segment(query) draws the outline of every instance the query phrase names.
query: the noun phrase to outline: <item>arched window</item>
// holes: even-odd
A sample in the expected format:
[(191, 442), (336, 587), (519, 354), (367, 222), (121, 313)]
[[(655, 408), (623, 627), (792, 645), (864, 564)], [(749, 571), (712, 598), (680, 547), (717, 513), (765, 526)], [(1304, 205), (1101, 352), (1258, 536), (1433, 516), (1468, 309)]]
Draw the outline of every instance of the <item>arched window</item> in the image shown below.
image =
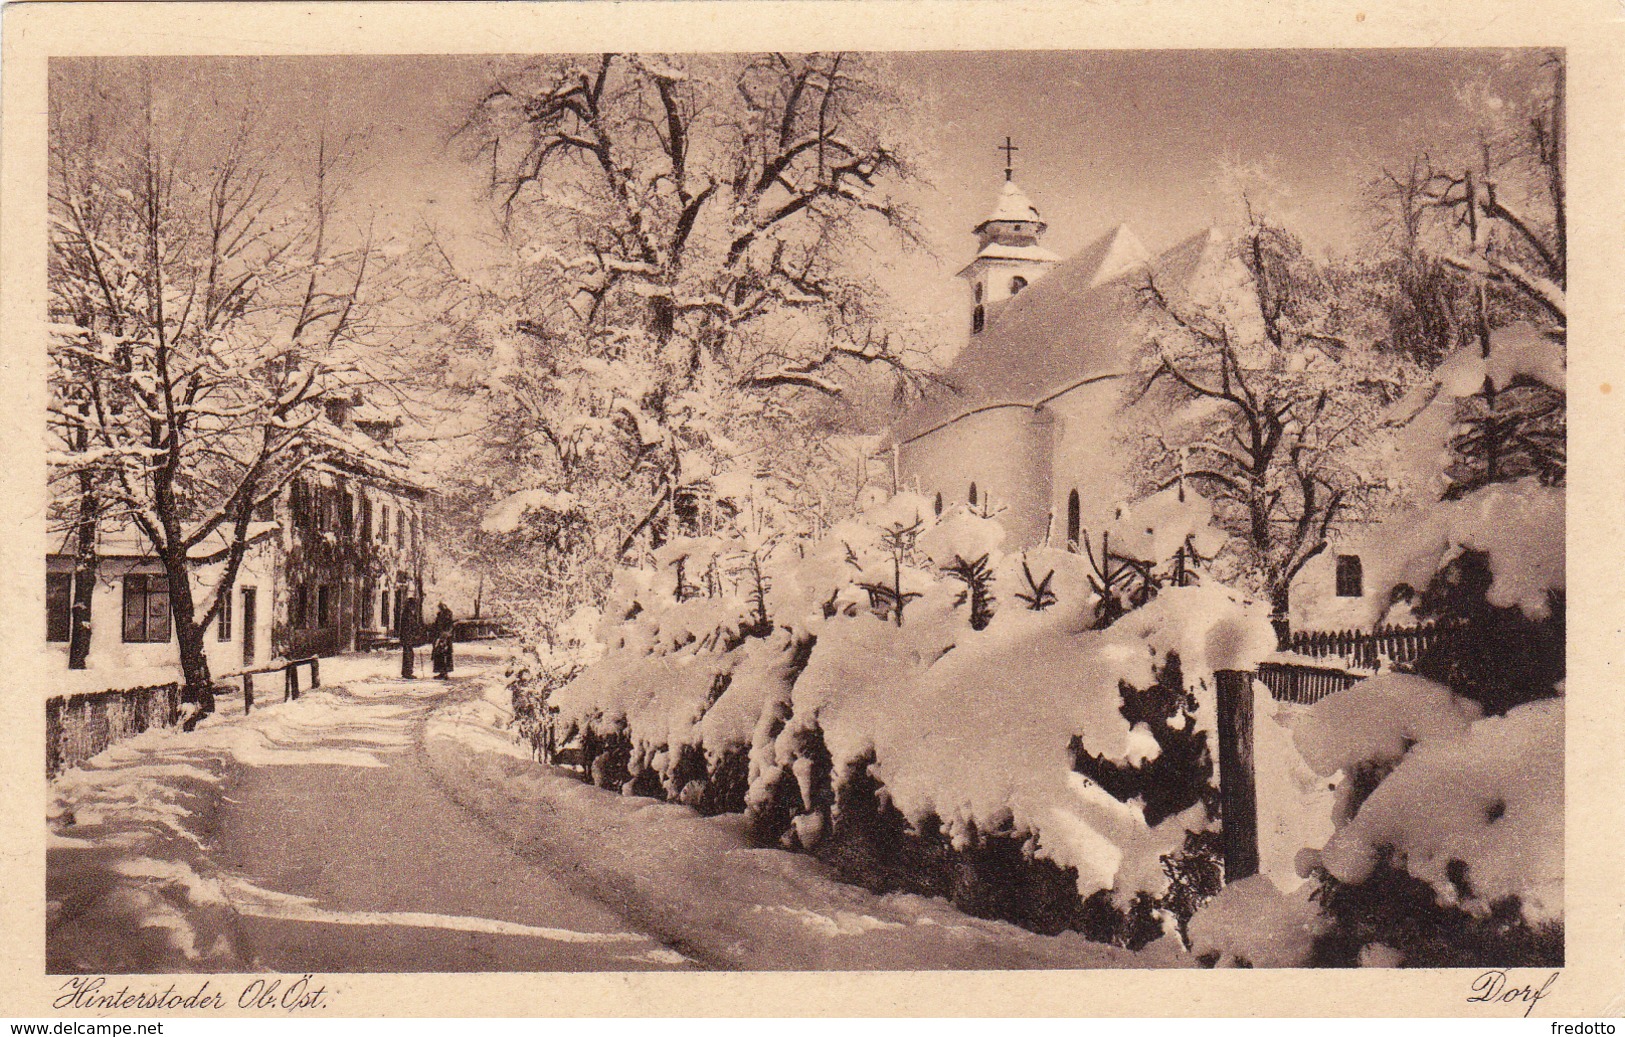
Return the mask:
[(969, 487), (968, 498), (969, 504), (974, 507), (978, 504), (978, 491), (976, 483), (972, 482)]
[(985, 323), (985, 314), (984, 307), (979, 304), (973, 309), (972, 324), (972, 330), (973, 334), (979, 333), (983, 330)]
[(1013, 277), (1010, 282), (1009, 291), (1012, 297), (1016, 295), (1026, 287), (1028, 286), (1028, 281), (1023, 277), (1018, 275)]
[(1076, 550), (1081, 538), (1080, 499), (1077, 490), (1073, 489), (1069, 492), (1067, 507), (1067, 546), (1069, 550)]
[(935, 496), (934, 505), (934, 512), (936, 516), (940, 516), (942, 514), (943, 506), (943, 500), (942, 495), (939, 491)]
[(1357, 598), (1363, 596), (1363, 576), (1361, 559), (1358, 555), (1341, 554), (1336, 556), (1336, 570), (1335, 574), (1336, 596)]

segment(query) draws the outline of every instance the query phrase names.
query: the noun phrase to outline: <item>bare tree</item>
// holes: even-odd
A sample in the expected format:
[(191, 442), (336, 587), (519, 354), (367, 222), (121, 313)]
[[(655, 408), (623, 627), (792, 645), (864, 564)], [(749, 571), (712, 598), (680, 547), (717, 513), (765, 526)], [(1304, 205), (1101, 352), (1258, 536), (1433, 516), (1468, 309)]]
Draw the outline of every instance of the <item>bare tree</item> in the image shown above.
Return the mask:
[[(1566, 228), (1565, 69), (1561, 55), (1549, 55), (1543, 62), (1549, 82), (1525, 103), (1510, 106), (1498, 127), (1484, 131), (1474, 143), (1475, 160), (1454, 164), (1427, 162), (1425, 200), (1444, 220), (1446, 233), (1437, 246), (1441, 260), (1472, 278), (1482, 292), (1497, 287), (1518, 298), (1558, 335), (1566, 331)], [(1481, 301), (1477, 309), (1483, 336), (1487, 342), (1489, 307)]]
[[(229, 595), (249, 545), (251, 524), (296, 473), (324, 458), (329, 446), (317, 421), (324, 393), (372, 376), (355, 344), (367, 310), (361, 299), (372, 253), (366, 240), (340, 245), (333, 216), (337, 156), (318, 142), (303, 169), (260, 134), (253, 113), (247, 112), (219, 139), (187, 141), (187, 113), (173, 111), (174, 96), (156, 98), (150, 77), (135, 96), (100, 90), (65, 72), (54, 83), (50, 190), (53, 395), (51, 417), (60, 449), (55, 458), (57, 475), (95, 491), (80, 495), (79, 514), (132, 526), (164, 568), (187, 700), (212, 710), (212, 684), (202, 638)], [(213, 596), (198, 601), (191, 574), (204, 563), (223, 566)], [(93, 115), (116, 132), (89, 132), (85, 120)]]
[(1146, 489), (1163, 490), (1187, 481), (1215, 503), (1215, 519), (1231, 532), (1245, 576), (1271, 603), (1278, 631), (1284, 632), (1292, 582), (1308, 561), (1325, 550), (1337, 522), (1366, 499), (1380, 481), (1353, 450), (1404, 386), (1403, 364), (1370, 348), (1360, 315), (1341, 304), (1348, 291), (1341, 272), (1311, 260), (1289, 232), (1255, 215), (1231, 245), (1224, 272), (1213, 279), (1219, 290), (1171, 295), (1150, 275), (1140, 290), (1144, 308), (1152, 318), (1148, 368), (1137, 398), (1158, 397), (1171, 412), (1147, 438)]
[(498, 277), (463, 274), (443, 251), (450, 347), (478, 360), (476, 392), (496, 416), (474, 474), (488, 493), (493, 469), (510, 471), (512, 489), (566, 491), (572, 503), (562, 510), (539, 509), (521, 534), (541, 538), (572, 577), (604, 581), (604, 563), (676, 534), (701, 532), (729, 513), (737, 486), (771, 481), (778, 495), (818, 501), (822, 459), (809, 431), (820, 418), (818, 401), (844, 401), (852, 385), (883, 371), (906, 394), (928, 381), (925, 349), (886, 324), (880, 293), (864, 274), (876, 247), (914, 247), (914, 218), (895, 191), (911, 178), (906, 113), (874, 58), (851, 55), (742, 55), (661, 57), (611, 54), (527, 62), (502, 74), (475, 106), (459, 137), (490, 172), (512, 261)]

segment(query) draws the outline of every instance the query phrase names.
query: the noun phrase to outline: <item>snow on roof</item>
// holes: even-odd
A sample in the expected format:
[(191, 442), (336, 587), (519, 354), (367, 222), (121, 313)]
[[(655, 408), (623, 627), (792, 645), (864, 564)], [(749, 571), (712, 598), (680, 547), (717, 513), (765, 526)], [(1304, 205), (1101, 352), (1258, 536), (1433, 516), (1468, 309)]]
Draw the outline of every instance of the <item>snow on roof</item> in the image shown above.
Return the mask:
[(950, 366), (946, 379), (959, 390), (916, 406), (893, 430), (894, 438), (905, 442), (970, 411), (997, 405), (1033, 405), (1086, 379), (1124, 373), (1139, 342), (1133, 333), (1142, 315), (1136, 279), (1128, 274), (1146, 268), (1154, 270), (1164, 291), (1173, 295), (1222, 255), (1222, 238), (1214, 231), (1202, 231), (1152, 259), (1127, 227), (1118, 226), (1057, 267), (995, 312), (983, 332), (975, 336)]
[(1061, 262), (1061, 257), (1055, 253), (1038, 245), (1010, 245), (993, 242), (980, 250), (974, 260), (959, 271), (959, 275), (963, 276), (979, 259), (997, 259), (1044, 262)]
[(1037, 222), (1041, 219), (1038, 211), (1022, 190), (1012, 181), (1007, 180), (1003, 185), (993, 212), (976, 227), (978, 231), (989, 222)]
[[(99, 558), (149, 558), (157, 561), (151, 546), (142, 534), (132, 525), (119, 525), (103, 530), (98, 538), (96, 553)], [(203, 541), (189, 549), (188, 556), (194, 559), (202, 559), (223, 553), (229, 547), (231, 540), (230, 526), (223, 525), (212, 531)], [(254, 521), (249, 524), (246, 542), (252, 544), (280, 528), (275, 521)], [(74, 542), (70, 539), (60, 548), (49, 553), (67, 557), (77, 554)]]
[(406, 455), (398, 449), (380, 442), (356, 427), (335, 425), (324, 417), (316, 418), (307, 431), (313, 444), (331, 451), (327, 462), (335, 467), (352, 469), (362, 475), (391, 482), (405, 488), (426, 492), (433, 487), (428, 475), (414, 469)]

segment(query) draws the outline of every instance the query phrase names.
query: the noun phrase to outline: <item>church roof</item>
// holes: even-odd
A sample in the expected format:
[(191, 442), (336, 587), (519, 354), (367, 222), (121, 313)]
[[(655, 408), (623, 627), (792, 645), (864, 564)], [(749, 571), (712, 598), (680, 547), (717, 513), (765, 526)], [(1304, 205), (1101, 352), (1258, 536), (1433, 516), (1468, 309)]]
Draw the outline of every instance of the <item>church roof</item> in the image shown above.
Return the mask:
[(975, 336), (949, 367), (945, 377), (954, 389), (917, 406), (892, 430), (896, 441), (905, 442), (968, 412), (991, 406), (1015, 404), (1032, 406), (1085, 380), (1126, 372), (1139, 345), (1141, 272), (1153, 270), (1164, 293), (1177, 296), (1193, 275), (1216, 257), (1221, 239), (1211, 230), (1194, 235), (1153, 258), (1128, 228), (1120, 225), (1053, 269), (1018, 296), (992, 311), (985, 330)]
[(980, 250), (972, 261), (959, 271), (960, 277), (973, 268), (979, 259), (999, 259), (1059, 263), (1062, 257), (1038, 245), (1009, 245), (992, 242)]
[(1025, 194), (1013, 181), (1007, 180), (1003, 185), (994, 210), (976, 227), (977, 231), (986, 224), (992, 222), (1040, 222), (1039, 212)]

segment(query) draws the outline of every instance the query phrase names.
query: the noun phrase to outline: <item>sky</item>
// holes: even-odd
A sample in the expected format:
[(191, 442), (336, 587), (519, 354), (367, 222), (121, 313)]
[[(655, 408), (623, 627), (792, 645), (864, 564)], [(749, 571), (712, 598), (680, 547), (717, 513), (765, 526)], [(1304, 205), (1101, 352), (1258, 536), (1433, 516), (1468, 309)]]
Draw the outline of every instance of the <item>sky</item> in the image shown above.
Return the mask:
[[(1050, 225), (1044, 245), (1066, 257), (1118, 223), (1127, 223), (1153, 252), (1236, 217), (1240, 185), (1314, 245), (1332, 251), (1355, 247), (1369, 223), (1363, 191), (1382, 168), (1401, 166), (1421, 150), (1445, 151), (1459, 144), (1470, 115), (1459, 93), (1463, 85), (1480, 78), (1508, 98), (1528, 89), (1530, 60), (1505, 51), (1417, 49), (1377, 51), (1086, 51), (920, 52), (891, 55), (899, 96), (915, 99), (909, 113), (920, 137), (922, 182), (909, 191), (927, 239), (927, 253), (886, 260), (879, 276), (901, 311), (942, 329), (962, 329), (967, 290), (952, 275), (973, 256), (972, 227), (990, 210), (1003, 178), (1003, 139), (1015, 140), (1014, 176)], [(426, 223), (452, 239), (491, 225), (480, 169), (468, 163), (449, 139), (501, 60), (478, 55), (161, 59), (162, 81), (190, 104), (227, 111), (252, 98), (266, 121), (294, 139), (357, 134), (359, 168), (351, 201), (397, 231)]]

